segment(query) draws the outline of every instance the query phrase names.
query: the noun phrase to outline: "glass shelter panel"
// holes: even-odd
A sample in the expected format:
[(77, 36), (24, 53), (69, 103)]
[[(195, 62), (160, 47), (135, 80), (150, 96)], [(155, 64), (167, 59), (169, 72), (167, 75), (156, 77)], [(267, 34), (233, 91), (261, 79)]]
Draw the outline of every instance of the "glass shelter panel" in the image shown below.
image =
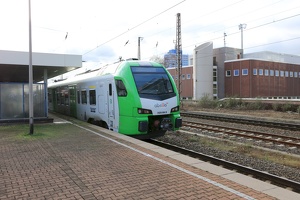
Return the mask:
[(0, 113), (1, 113), (0, 117), (1, 119), (18, 118), (24, 118), (24, 109), (23, 104), (24, 106), (23, 99), (23, 84), (8, 84), (4, 83), (6, 84), (0, 84), (1, 89), (0, 90), (0, 95), (1, 99), (0, 106)]
[[(0, 83), (0, 119), (29, 118), (29, 88), (28, 84), (18, 83)], [(33, 84), (33, 95), (34, 113), (34, 117), (46, 117), (45, 93), (44, 84)]]

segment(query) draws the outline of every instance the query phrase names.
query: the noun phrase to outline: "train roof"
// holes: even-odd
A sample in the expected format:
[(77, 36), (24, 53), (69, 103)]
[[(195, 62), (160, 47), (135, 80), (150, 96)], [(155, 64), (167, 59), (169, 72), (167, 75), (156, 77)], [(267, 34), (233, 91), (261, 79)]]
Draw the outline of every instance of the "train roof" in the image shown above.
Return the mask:
[(151, 66), (162, 67), (164, 66), (160, 64), (155, 62), (149, 61), (131, 60), (127, 60), (125, 61), (119, 62), (112, 64), (105, 65), (93, 70), (89, 70), (78, 74), (74, 76), (64, 80), (58, 81), (52, 84), (49, 84), (49, 87), (55, 87), (64, 85), (69, 84), (73, 84), (77, 82), (78, 81), (87, 79), (99, 76), (109, 75), (109, 74), (113, 75), (117, 73), (118, 69), (123, 68), (121, 67), (126, 65), (131, 66)]

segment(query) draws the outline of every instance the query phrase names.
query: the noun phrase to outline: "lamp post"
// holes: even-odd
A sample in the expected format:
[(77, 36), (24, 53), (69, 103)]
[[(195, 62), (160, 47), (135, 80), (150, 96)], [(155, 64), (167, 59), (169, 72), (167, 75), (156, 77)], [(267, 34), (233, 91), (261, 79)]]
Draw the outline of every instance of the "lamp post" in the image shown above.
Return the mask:
[(32, 42), (31, 37), (32, 39), (31, 32), (31, 0), (28, 0), (29, 6), (29, 121), (30, 129), (29, 134), (33, 134), (34, 130), (34, 126), (33, 111), (33, 77), (32, 60)]

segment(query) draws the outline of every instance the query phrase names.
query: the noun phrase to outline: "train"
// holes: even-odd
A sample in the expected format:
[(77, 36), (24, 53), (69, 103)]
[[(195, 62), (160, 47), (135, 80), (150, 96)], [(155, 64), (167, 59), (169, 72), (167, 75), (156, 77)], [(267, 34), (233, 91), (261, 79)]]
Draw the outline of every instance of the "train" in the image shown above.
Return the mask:
[(155, 62), (132, 59), (104, 66), (96, 70), (90, 70), (62, 81), (58, 81), (48, 85), (48, 106), (49, 110), (55, 112), (74, 117), (80, 120), (86, 121), (95, 124), (113, 131), (140, 139), (147, 139), (162, 136), (169, 130), (174, 131), (179, 129), (182, 125), (182, 119), (180, 116), (180, 101), (177, 88), (172, 77), (163, 65)]

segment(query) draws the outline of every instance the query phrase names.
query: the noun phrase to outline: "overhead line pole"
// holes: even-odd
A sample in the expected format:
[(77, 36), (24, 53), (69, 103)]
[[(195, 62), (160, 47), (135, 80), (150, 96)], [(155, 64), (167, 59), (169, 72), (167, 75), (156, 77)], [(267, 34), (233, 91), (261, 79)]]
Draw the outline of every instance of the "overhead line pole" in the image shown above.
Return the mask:
[(178, 80), (177, 87), (178, 87), (179, 99), (181, 102), (181, 84), (182, 84), (181, 80), (182, 62), (182, 51), (181, 34), (181, 17), (180, 13), (177, 13), (176, 28), (176, 45), (177, 63)]

